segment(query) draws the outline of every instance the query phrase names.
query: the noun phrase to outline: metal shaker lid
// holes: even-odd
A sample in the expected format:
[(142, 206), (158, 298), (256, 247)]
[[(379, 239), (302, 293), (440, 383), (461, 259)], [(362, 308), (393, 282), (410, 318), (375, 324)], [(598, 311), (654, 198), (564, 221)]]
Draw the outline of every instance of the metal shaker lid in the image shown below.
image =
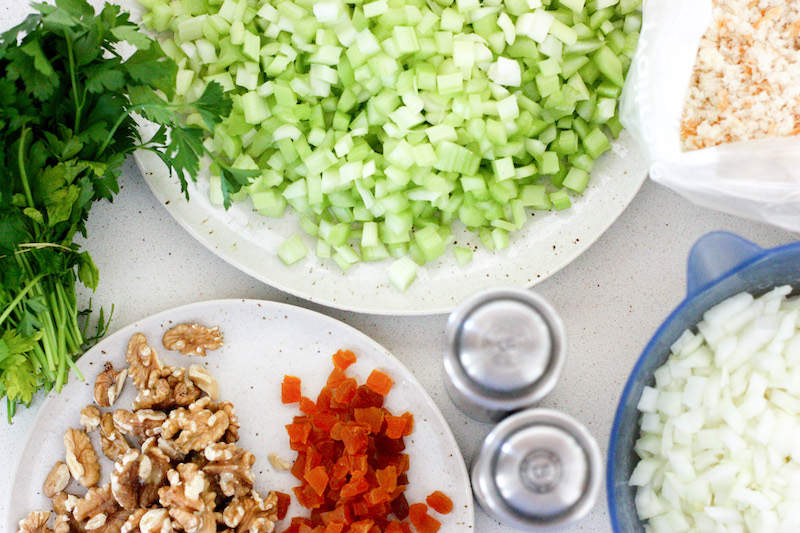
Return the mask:
[(565, 343), (563, 324), (552, 306), (545, 300), (531, 291), (515, 288), (494, 288), (477, 293), (461, 304), (449, 317), (445, 337), (444, 363), (447, 389), (455, 403), (468, 415), (482, 421), (499, 421), (509, 412), (528, 407), (543, 397), (555, 386), (563, 366)]
[(545, 409), (531, 409), (511, 416), (503, 421), (487, 436), (472, 469), (472, 484), (477, 500), (486, 512), (498, 520), (528, 531), (565, 524), (585, 516), (596, 503), (600, 487), (602, 464), (599, 448), (595, 440), (579, 422), (559, 412)]
[(549, 326), (539, 310), (528, 302), (504, 297), (494, 299), (474, 309), (464, 318), (456, 347), (461, 364), (469, 377), (476, 383), (490, 390), (505, 391), (518, 390), (536, 383), (545, 372), (552, 355), (553, 343)]

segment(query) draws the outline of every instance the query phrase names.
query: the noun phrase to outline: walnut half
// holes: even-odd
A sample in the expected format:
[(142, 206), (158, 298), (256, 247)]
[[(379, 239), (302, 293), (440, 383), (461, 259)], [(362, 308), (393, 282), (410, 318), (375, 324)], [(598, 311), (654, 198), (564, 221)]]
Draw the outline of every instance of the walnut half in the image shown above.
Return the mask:
[(193, 363), (189, 368), (187, 374), (189, 380), (198, 388), (207, 394), (213, 401), (217, 401), (219, 398), (219, 388), (218, 383), (208, 370), (201, 366)]
[(195, 355), (206, 356), (206, 350), (212, 350), (217, 349), (222, 346), (223, 342), (222, 335), (217, 328), (209, 329), (198, 324), (180, 324), (168, 330), (163, 336), (162, 341), (164, 347), (170, 350), (179, 350), (182, 355)]
[(71, 428), (64, 434), (64, 443), (66, 450), (66, 463), (72, 476), (84, 486), (88, 488), (93, 487), (100, 481), (100, 467), (97, 456), (88, 435), (84, 431)]
[(227, 412), (221, 408), (229, 402), (224, 402), (218, 405), (211, 401), (211, 397), (204, 397), (185, 408), (180, 408), (171, 412), (161, 428), (161, 438), (180, 452), (186, 455), (190, 452), (203, 450), (206, 446), (222, 439), (230, 425), (230, 419)]
[(70, 472), (68, 466), (59, 461), (54, 466), (51, 470), (46, 479), (43, 486), (43, 494), (49, 498), (53, 498), (58, 493), (63, 491), (69, 482), (70, 478)]
[(18, 533), (52, 533), (51, 529), (47, 527), (47, 523), (50, 517), (50, 512), (46, 511), (36, 511), (30, 513), (27, 517), (19, 522), (19, 528)]
[(107, 362), (104, 371), (98, 375), (95, 382), (94, 395), (95, 402), (102, 407), (112, 407), (119, 396), (124, 386), (128, 371), (124, 369), (120, 372), (116, 372), (111, 364)]

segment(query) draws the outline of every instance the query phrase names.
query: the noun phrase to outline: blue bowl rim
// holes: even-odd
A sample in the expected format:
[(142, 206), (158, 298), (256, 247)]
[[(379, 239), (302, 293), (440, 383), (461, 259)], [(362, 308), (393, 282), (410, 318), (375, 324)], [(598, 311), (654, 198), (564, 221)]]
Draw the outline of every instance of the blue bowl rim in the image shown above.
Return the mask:
[(682, 314), (692, 301), (699, 298), (714, 286), (735, 275), (741, 271), (759, 262), (768, 260), (775, 256), (800, 247), (800, 240), (771, 248), (763, 249), (749, 257), (720, 276), (701, 286), (693, 293), (687, 295), (659, 326), (639, 356), (627, 380), (616, 409), (611, 431), (609, 437), (606, 474), (606, 482), (607, 500), (611, 525), (614, 532), (620, 533), (617, 504), (613, 489), (616, 466), (614, 460), (618, 446), (618, 437), (622, 423), (622, 413), (633, 388), (636, 376), (640, 373), (645, 361), (669, 324), (678, 316)]

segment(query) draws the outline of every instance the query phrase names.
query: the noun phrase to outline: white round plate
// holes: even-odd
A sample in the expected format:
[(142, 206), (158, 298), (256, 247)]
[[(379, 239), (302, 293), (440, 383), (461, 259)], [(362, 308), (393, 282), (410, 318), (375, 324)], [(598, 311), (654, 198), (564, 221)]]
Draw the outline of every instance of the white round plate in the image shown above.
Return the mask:
[[(288, 211), (281, 219), (264, 217), (255, 212), (250, 201), (236, 203), (228, 210), (210, 203), (208, 196), (208, 168), (201, 171), (196, 183), (190, 183), (188, 203), (180, 189), (178, 179), (167, 171), (162, 161), (152, 153), (141, 151), (136, 154), (136, 161), (152, 191), (176, 220), (208, 249), (241, 270), (268, 284), (302, 298), (339, 309), (378, 314), (429, 314), (449, 312), (468, 296), (481, 289), (499, 285), (530, 287), (552, 275), (575, 259), (602, 235), (630, 203), (647, 176), (647, 165), (629, 134), (624, 131), (610, 152), (600, 158), (592, 172), (589, 185), (582, 195), (572, 198), (574, 206), (562, 212), (537, 212), (521, 230), (513, 233), (510, 247), (496, 252), (485, 250), (477, 235), (467, 232), (459, 223), (453, 230), (458, 245), (475, 249), (473, 260), (467, 266), (459, 267), (450, 251), (418, 270), (417, 278), (405, 292), (398, 291), (388, 280), (387, 268), (393, 260), (356, 264), (344, 273), (332, 259), (319, 259), (314, 255), (315, 241), (300, 230), (297, 217)], [(277, 245), (297, 233), (301, 234), (311, 252), (297, 263), (287, 267), (276, 254)], [(141, 6), (134, 0), (115, 0), (132, 13), (132, 20), (141, 20)], [(157, 128), (145, 130), (152, 134)]]
[[(83, 383), (73, 378), (60, 394), (50, 394), (40, 409), (13, 476), (14, 491), (7, 496), (7, 517), (5, 531), (16, 531), (18, 521), (34, 510), (51, 509), (49, 499), (42, 495), (42, 484), (55, 462), (64, 459), (63, 435), (69, 427), (79, 427), (79, 411), (92, 402), (93, 382), (107, 360), (117, 368), (125, 367), (125, 352), (129, 338), (136, 332), (144, 333), (165, 364), (188, 367), (192, 363), (204, 364), (218, 380), (221, 400), (230, 400), (234, 405), (241, 425), (239, 445), (255, 454), (256, 489), (263, 493), (274, 490), (292, 494), (292, 505), (280, 529), (287, 526), (291, 516), (307, 516), (307, 512), (295, 502), (291, 489), (298, 481), (287, 471), (277, 471), (269, 464), (268, 455), (273, 453), (290, 462), (295, 458), (285, 428), (299, 412), (296, 405), (283, 405), (280, 400), (281, 381), (286, 374), (301, 377), (304, 394), (315, 398), (332, 369), (331, 355), (340, 349), (351, 349), (359, 359), (347, 372), (362, 384), (373, 369), (383, 369), (395, 382), (386, 400), (386, 407), (397, 414), (409, 411), (414, 415), (414, 431), (406, 440), (406, 451), (410, 456), (409, 484), (406, 494), (409, 503), (424, 502), (426, 496), (436, 490), (449, 494), (454, 503), (453, 513), (437, 517), (442, 523), (441, 533), (463, 533), (474, 528), (474, 510), (469, 478), (458, 446), (444, 418), (430, 397), (407, 369), (393, 356), (369, 337), (334, 319), (315, 312), (281, 303), (252, 300), (220, 300), (194, 304), (163, 312), (126, 327), (103, 340), (80, 359), (77, 365), (86, 378)], [(181, 355), (163, 348), (160, 337), (173, 325), (188, 322), (219, 327), (224, 337), (225, 345), (204, 358)], [(135, 390), (129, 379), (123, 394), (112, 409), (130, 407)], [(107, 482), (111, 463), (104, 459), (100, 483)], [(73, 481), (67, 490), (77, 494), (86, 492)], [(95, 448), (101, 456), (97, 432), (92, 433)]]

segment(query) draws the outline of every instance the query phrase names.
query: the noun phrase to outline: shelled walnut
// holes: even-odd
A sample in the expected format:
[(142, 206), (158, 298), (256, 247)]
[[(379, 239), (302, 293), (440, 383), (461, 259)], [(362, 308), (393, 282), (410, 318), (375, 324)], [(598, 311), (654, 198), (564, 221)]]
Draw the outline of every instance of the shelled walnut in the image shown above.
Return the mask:
[(144, 409), (132, 412), (122, 409), (117, 409), (113, 415), (113, 421), (115, 426), (123, 435), (127, 435), (138, 438), (143, 439), (159, 435), (161, 433), (163, 424), (167, 418), (165, 412), (148, 409)]
[(222, 336), (217, 328), (209, 329), (197, 324), (180, 324), (168, 330), (164, 335), (162, 339), (162, 344), (169, 350), (178, 350), (184, 355), (195, 355), (206, 356), (205, 350), (215, 350), (222, 346), (223, 342)]
[(208, 397), (204, 397), (186, 408), (180, 408), (172, 411), (161, 429), (161, 439), (173, 442), (176, 449), (182, 453), (187, 454), (192, 451), (200, 451), (210, 444), (219, 441), (224, 435), (229, 426), (230, 422), (227, 412)]
[(93, 405), (87, 405), (81, 410), (80, 417), (80, 423), (86, 432), (88, 433), (98, 428), (101, 422), (101, 417), (102, 415), (99, 409)]
[(240, 448), (235, 444), (214, 443), (205, 448), (205, 458), (210, 462), (203, 467), (203, 472), (214, 477), (223, 495), (227, 497), (239, 497), (249, 493), (253, 486), (254, 478), (251, 468), (255, 461), (253, 454)]
[(148, 344), (145, 336), (140, 333), (136, 333), (130, 340), (127, 347), (126, 360), (129, 365), (129, 374), (138, 390), (151, 389), (156, 380), (164, 376), (164, 366), (153, 349)]
[(150, 380), (150, 387), (141, 390), (134, 401), (133, 410), (146, 409), (171, 409), (177, 407), (186, 407), (199, 398), (203, 391), (190, 379), (186, 370), (182, 368), (167, 367), (162, 370), (160, 379)]
[(131, 449), (130, 445), (123, 434), (117, 428), (114, 422), (114, 416), (110, 413), (103, 413), (100, 426), (101, 447), (103, 452), (106, 457), (114, 461)]
[(47, 527), (47, 524), (50, 516), (50, 512), (44, 511), (36, 511), (30, 513), (27, 517), (19, 522), (19, 533), (52, 533), (51, 529)]
[(51, 470), (46, 479), (43, 485), (43, 492), (46, 497), (53, 498), (58, 493), (63, 491), (69, 482), (70, 478), (70, 472), (68, 466), (59, 460)]
[(88, 435), (83, 431), (70, 428), (64, 436), (64, 443), (66, 450), (66, 463), (72, 476), (84, 486), (88, 488), (93, 487), (100, 481), (100, 467), (97, 456)]
[[(213, 376), (202, 366), (192, 365), (189, 369), (166, 366), (148, 344), (144, 334), (135, 334), (129, 342), (126, 357), (129, 367), (118, 372), (108, 365), (98, 379), (95, 398), (98, 405), (114, 403), (117, 398), (110, 390), (127, 371), (139, 392), (131, 410), (119, 408), (112, 413), (102, 412), (93, 404), (81, 410), (81, 422), (87, 430), (71, 429), (65, 434), (66, 460), (56, 465), (48, 476), (42, 491), (52, 498), (53, 512), (33, 513), (20, 522), (19, 533), (215, 533), (219, 530), (231, 533), (271, 533), (277, 518), (277, 498), (273, 492), (263, 499), (253, 488), (255, 479), (252, 469), (256, 456), (237, 446), (239, 423), (231, 402), (218, 402), (219, 387)], [(198, 344), (187, 349), (198, 354), (196, 346), (211, 349), (221, 346), (221, 336), (217, 330), (186, 325), (184, 329), (173, 329), (172, 336), (188, 335)], [(87, 432), (98, 428), (103, 454), (114, 462), (106, 484), (100, 485), (100, 467)], [(82, 498), (64, 492), (71, 476), (90, 489)], [(170, 346), (178, 346), (176, 338), (166, 340)]]
[(123, 389), (128, 370), (124, 369), (120, 372), (116, 372), (110, 363), (106, 363), (105, 370), (98, 375), (95, 382), (94, 393), (94, 399), (98, 406), (103, 407), (109, 407), (113, 406)]

